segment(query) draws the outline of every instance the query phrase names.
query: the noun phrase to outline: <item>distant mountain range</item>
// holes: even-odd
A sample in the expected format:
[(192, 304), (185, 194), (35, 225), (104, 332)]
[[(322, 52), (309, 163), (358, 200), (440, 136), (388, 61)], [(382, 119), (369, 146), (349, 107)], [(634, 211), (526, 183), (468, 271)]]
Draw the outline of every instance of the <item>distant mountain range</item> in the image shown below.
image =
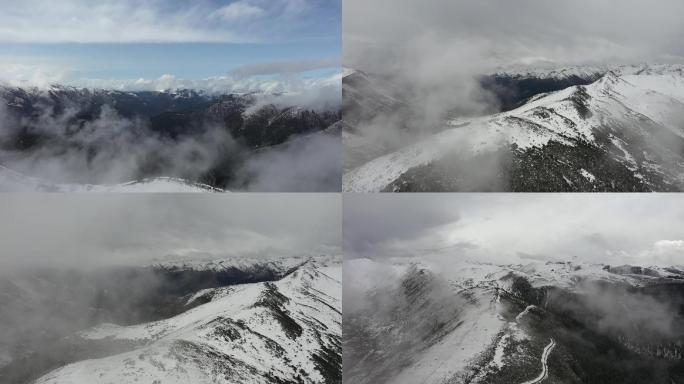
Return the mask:
[[(679, 383), (684, 379), (684, 270), (677, 268), (626, 266), (565, 262), (536, 262), (525, 265), (502, 265), (457, 261), (448, 267), (431, 267), (416, 261), (380, 261), (389, 270), (401, 271), (393, 284), (379, 283), (363, 292), (364, 297), (344, 298), (372, 304), (364, 311), (344, 312), (344, 383), (539, 383)], [(360, 258), (349, 263), (373, 264), (377, 262)]]
[[(216, 94), (186, 89), (171, 91), (140, 91), (136, 92), (99, 89), (78, 88), (55, 85), (48, 89), (34, 88), (0, 87), (0, 98), (4, 100), (8, 110), (20, 118), (31, 119), (42, 113), (48, 112), (57, 115), (70, 109), (76, 109), (69, 114), (69, 122), (75, 129), (79, 124), (96, 119), (105, 107), (113, 108), (121, 117), (147, 119), (152, 131), (171, 137), (194, 134), (201, 125), (209, 122), (223, 124), (236, 137), (242, 137), (250, 147), (255, 148), (283, 143), (291, 134), (300, 134), (324, 129), (336, 122), (340, 116), (334, 105), (323, 111), (315, 112), (303, 106), (278, 107), (273, 104), (257, 104), (262, 94)], [(16, 145), (30, 146), (34, 143), (29, 132), (25, 132), (25, 136), (19, 136)], [(266, 95), (276, 99), (278, 95)]]
[[(339, 106), (330, 105), (323, 109), (309, 109), (305, 106), (277, 104), (280, 95), (248, 94), (213, 94), (191, 90), (156, 92), (133, 92), (83, 89), (56, 85), (46, 89), (33, 88), (0, 87), (0, 116), (3, 128), (0, 134), (0, 166), (22, 176), (25, 182), (2, 181), (8, 174), (0, 175), (0, 188), (12, 190), (30, 189), (39, 184), (39, 189), (71, 190), (82, 184), (82, 190), (108, 190), (117, 184), (141, 182), (159, 178), (182, 179), (176, 188), (184, 190), (183, 184), (191, 184), (203, 190), (202, 184), (218, 189), (237, 188), (248, 182), (249, 175), (241, 174), (241, 167), (256, 152), (283, 145), (293, 138), (337, 135), (330, 127), (340, 120)], [(34, 173), (32, 167), (52, 160), (56, 164), (62, 164), (69, 177), (40, 168), (40, 176)], [(118, 167), (123, 161), (126, 165), (119, 179), (102, 182), (98, 177)], [(75, 165), (90, 169), (94, 175), (85, 175)]]
[[(502, 112), (489, 116), (445, 120), (441, 127), (431, 127), (426, 135), (423, 127), (399, 127), (402, 131), (424, 131), (413, 144), (399, 147), (377, 147), (364, 131), (375, 116), (407, 113), (406, 101), (387, 79), (351, 70), (343, 80), (344, 131), (343, 136), (344, 165), (343, 186), (344, 191), (662, 191), (678, 191), (684, 188), (684, 67), (677, 65), (643, 65), (606, 68), (576, 68), (534, 71), (501, 72), (480, 77), (481, 88), (495, 96)], [(396, 121), (411, 121), (407, 117)]]

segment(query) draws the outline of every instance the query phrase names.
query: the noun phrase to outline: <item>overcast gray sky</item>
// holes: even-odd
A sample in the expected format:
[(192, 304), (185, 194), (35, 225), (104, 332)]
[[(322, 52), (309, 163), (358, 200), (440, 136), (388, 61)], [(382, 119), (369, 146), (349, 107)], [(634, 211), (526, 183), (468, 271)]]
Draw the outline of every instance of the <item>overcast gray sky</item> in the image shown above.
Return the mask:
[(684, 2), (677, 0), (644, 1), (640, 0), (567, 0), (554, 1), (536, 0), (427, 0), (423, 1), (407, 0), (345, 0), (343, 10), (344, 63), (348, 66), (380, 71), (383, 64), (390, 67), (405, 66), (421, 67), (426, 59), (434, 63), (446, 61), (452, 66), (474, 66), (482, 69), (492, 66), (554, 61), (558, 63), (613, 62), (626, 63), (646, 61), (679, 61), (684, 53), (681, 41), (684, 36), (684, 23), (680, 22), (684, 11)]
[(501, 263), (516, 263), (534, 259), (567, 261), (574, 257), (587, 261), (612, 264), (627, 263), (646, 265), (684, 265), (684, 196), (677, 194), (447, 194), (357, 195), (346, 194), (344, 198), (344, 213), (343, 240), (346, 257), (396, 257), (435, 254)]
[(302, 252), (333, 252), (340, 249), (341, 198), (334, 194), (252, 194), (191, 195), (187, 194), (5, 194), (0, 201), (0, 268), (29, 265), (95, 266), (105, 264), (143, 264), (168, 255), (193, 257), (209, 254), (219, 256), (289, 256)]

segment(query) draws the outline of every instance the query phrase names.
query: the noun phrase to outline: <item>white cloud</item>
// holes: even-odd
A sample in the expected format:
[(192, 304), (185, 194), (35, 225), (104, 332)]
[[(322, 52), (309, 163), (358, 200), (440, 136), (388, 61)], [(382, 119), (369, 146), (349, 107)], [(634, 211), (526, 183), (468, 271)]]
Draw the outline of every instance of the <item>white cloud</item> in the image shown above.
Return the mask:
[(653, 264), (668, 265), (679, 265), (684, 266), (684, 240), (657, 240), (651, 248), (641, 252), (634, 258), (641, 261), (648, 261)]
[(165, 11), (162, 6), (163, 2), (156, 1), (140, 3), (128, 1), (111, 1), (87, 2), (83, 0), (71, 0), (56, 2), (50, 2), (37, 0), (3, 3), (3, 11), (0, 17), (0, 41), (7, 42), (149, 42), (176, 41), (182, 42), (199, 41), (223, 41), (240, 40), (237, 36), (230, 34), (214, 34), (202, 27), (203, 13), (199, 7), (190, 7), (172, 12)]
[(45, 196), (26, 194), (13, 194), (0, 201), (3, 214), (0, 218), (0, 269), (27, 264), (74, 266), (112, 264), (145, 264), (168, 255), (190, 257), (203, 253), (217, 257), (236, 256), (281, 256), (312, 252), (339, 251), (340, 241), (339, 223), (341, 212), (339, 196), (331, 194), (243, 194), (194, 196), (184, 195), (151, 196), (127, 194), (106, 194), (95, 196), (79, 196), (75, 194), (49, 194)]
[(122, 0), (65, 0), (59, 1), (37, 0), (3, 2), (0, 14), (0, 42), (22, 43), (93, 42), (245, 42), (286, 41), (310, 36), (308, 28), (317, 18), (311, 12), (326, 11), (324, 2), (313, 7), (308, 2), (301, 0), (248, 1), (244, 0), (220, 4), (208, 1), (176, 2), (157, 0), (146, 1)]
[(291, 60), (278, 62), (258, 63), (246, 65), (236, 68), (231, 71), (232, 74), (237, 76), (244, 77), (275, 74), (293, 74), (320, 69), (336, 67), (340, 68), (340, 63), (338, 59), (328, 58), (329, 59), (311, 60)]
[(258, 93), (263, 95), (262, 103), (273, 103), (279, 105), (298, 105), (316, 109), (327, 109), (332, 106), (338, 106), (341, 102), (341, 72), (326, 76), (303, 78), (294, 76), (265, 79), (250, 77), (219, 76), (202, 79), (182, 79), (170, 74), (166, 74), (156, 79), (118, 80), (91, 79), (80, 80), (68, 84), (75, 86), (96, 89), (111, 89), (125, 91), (161, 91), (183, 89), (191, 89), (206, 92), (210, 94), (243, 93)]
[(215, 11), (213, 15), (227, 21), (231, 21), (256, 17), (260, 16), (264, 14), (264, 10), (257, 6), (251, 4), (245, 1), (237, 1), (221, 8)]
[[(346, 250), (364, 256), (421, 256), (432, 254), (504, 263), (524, 262), (528, 258), (561, 261), (577, 259), (613, 264), (668, 265), (684, 265), (684, 240), (679, 240), (684, 222), (684, 197), (677, 195), (630, 194), (505, 194), (491, 195), (468, 194), (388, 195), (380, 199), (369, 196), (344, 196), (345, 208), (344, 240)], [(409, 232), (405, 231), (406, 226), (413, 229)]]
[[(255, 68), (244, 68), (244, 73), (198, 79), (184, 79), (171, 74), (165, 74), (155, 79), (144, 78), (132, 79), (91, 79), (75, 78), (66, 67), (59, 66), (10, 63), (0, 63), (0, 85), (46, 88), (55, 84), (94, 89), (110, 89), (124, 91), (161, 91), (183, 89), (191, 89), (206, 92), (210, 94), (241, 93), (260, 93), (266, 95), (281, 94), (277, 98), (269, 97), (263, 102), (284, 103), (290, 105), (305, 105), (318, 109), (341, 104), (341, 71), (326, 75), (310, 77), (297, 76), (297, 71), (311, 69), (317, 67), (324, 67), (335, 62), (324, 60), (309, 64), (305, 62), (295, 62), (291, 65), (286, 62), (272, 65), (265, 64)], [(260, 78), (255, 76), (283, 67), (294, 72), (267, 78)]]
[(684, 240), (659, 240), (654, 243), (654, 248), (656, 251), (665, 253), (673, 251), (682, 252), (684, 253)]
[(54, 65), (43, 65), (23, 64), (11, 62), (4, 63), (0, 62), (0, 84), (7, 84), (13, 86), (29, 86), (46, 87), (52, 84), (64, 82), (68, 79), (68, 70), (62, 67)]
[(308, 10), (312, 6), (308, 0), (285, 0), (284, 2), (285, 4), (283, 12), (285, 15), (290, 16), (297, 15), (303, 13)]

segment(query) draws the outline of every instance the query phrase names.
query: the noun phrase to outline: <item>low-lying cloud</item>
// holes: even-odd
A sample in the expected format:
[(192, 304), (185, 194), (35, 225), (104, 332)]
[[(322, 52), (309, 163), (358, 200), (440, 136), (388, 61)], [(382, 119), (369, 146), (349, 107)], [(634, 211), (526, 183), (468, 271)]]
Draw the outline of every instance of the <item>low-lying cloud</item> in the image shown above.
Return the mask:
[(677, 297), (661, 299), (641, 293), (625, 291), (620, 287), (612, 287), (608, 288), (604, 285), (599, 285), (584, 283), (577, 288), (581, 294), (582, 304), (596, 316), (596, 325), (600, 331), (620, 335), (629, 335), (642, 341), (650, 341), (656, 343), (665, 338), (675, 340), (682, 337), (684, 333), (678, 325), (682, 320), (679, 316), (676, 304)]
[(177, 259), (212, 256), (216, 258), (240, 256), (249, 257), (279, 257), (307, 253), (339, 251), (340, 243), (339, 221), (341, 216), (340, 196), (332, 194), (228, 194), (224, 195), (206, 194), (147, 195), (129, 194), (8, 194), (0, 203), (3, 214), (0, 220), (0, 268), (5, 272), (21, 267), (40, 267), (83, 268), (111, 265), (144, 265), (170, 257)]
[[(423, 135), (445, 128), (444, 120), (450, 117), (470, 117), (498, 112), (500, 107), (495, 97), (481, 86), (479, 77), (496, 71), (526, 67), (547, 67), (590, 64), (595, 65), (633, 64), (645, 62), (684, 62), (684, 50), (678, 42), (684, 34), (684, 28), (678, 16), (684, 12), (684, 4), (676, 0), (662, 1), (655, 7), (642, 1), (589, 0), (550, 2), (528, 0), (511, 2), (502, 0), (469, 1), (465, 0), (433, 0), (418, 2), (407, 0), (381, 0), (372, 2), (348, 0), (343, 9), (343, 65), (362, 70), (393, 85), (399, 91), (392, 95), (404, 101), (400, 111), (392, 111), (387, 117), (380, 113), (371, 120), (362, 122), (357, 127), (367, 146), (386, 148), (378, 156), (419, 140)], [(494, 183), (500, 170), (498, 166), (493, 169), (478, 169), (483, 179), (492, 178)], [(493, 164), (508, 161), (492, 152)], [(469, 148), (465, 145), (452, 151), (466, 153)], [(351, 164), (363, 163), (363, 159), (350, 159)], [(355, 157), (351, 151), (344, 156)]]
[(272, 192), (304, 192), (308, 191), (329, 192), (341, 191), (341, 139), (338, 133), (321, 133), (320, 134), (298, 137), (276, 147), (258, 152), (246, 160), (234, 185), (240, 186), (243, 179), (247, 190), (251, 191)]
[[(93, 89), (110, 89), (124, 91), (162, 91), (184, 89), (192, 89), (213, 94), (236, 93), (273, 93), (293, 95), (302, 95), (312, 100), (325, 96), (324, 101), (329, 101), (334, 98), (338, 104), (341, 97), (341, 74), (334, 67), (330, 67), (332, 74), (306, 77), (291, 73), (287, 75), (280, 74), (267, 78), (261, 78), (257, 76), (246, 76), (234, 74), (197, 79), (182, 78), (171, 74), (164, 74), (157, 78), (117, 79), (82, 78), (74, 76), (68, 69), (56, 67), (0, 63), (0, 86), (47, 88), (54, 85), (61, 85)], [(244, 71), (252, 71), (245, 67)]]
[[(196, 118), (192, 133), (174, 136), (152, 129), (148, 120), (136, 117), (124, 117), (106, 104), (95, 117), (84, 120), (80, 117), (87, 106), (76, 103), (65, 105), (62, 111), (56, 111), (53, 105), (38, 105), (32, 118), (12, 114), (4, 104), (0, 106), (0, 141), (6, 146), (0, 149), (0, 164), (14, 171), (55, 183), (84, 184), (115, 184), (149, 177), (164, 176), (209, 183), (220, 188), (259, 191), (340, 191), (340, 134), (309, 133), (280, 145), (255, 151), (233, 136), (225, 124)], [(244, 113), (249, 115), (270, 104), (279, 109), (293, 107), (327, 113), (338, 110), (340, 101), (339, 82), (329, 80), (312, 85), (303, 81), (298, 87), (300, 91), (277, 95), (268, 93), (254, 95), (254, 104)]]
[(230, 72), (237, 77), (246, 77), (264, 75), (271, 75), (275, 74), (282, 75), (290, 75), (310, 71), (329, 68), (339, 68), (341, 65), (339, 59), (329, 59), (311, 60), (298, 60), (277, 62), (253, 64), (242, 66), (235, 68)]
[[(95, 119), (78, 124), (71, 121), (80, 112), (79, 108), (68, 109), (59, 115), (52, 115), (49, 108), (44, 109), (36, 121), (24, 121), (20, 124), (28, 129), (29, 134), (50, 137), (49, 141), (35, 148), (23, 150), (7, 149), (0, 151), (1, 164), (21, 173), (55, 182), (85, 184), (114, 184), (137, 179), (146, 174), (146, 167), (152, 173), (192, 179), (209, 170), (225, 152), (237, 152), (242, 150), (226, 130), (216, 125), (207, 125), (201, 134), (177, 139), (173, 139), (152, 131), (143, 120), (125, 118), (106, 105)], [(16, 125), (9, 116), (0, 116), (0, 138), (4, 141), (12, 141), (17, 133), (14, 129)]]

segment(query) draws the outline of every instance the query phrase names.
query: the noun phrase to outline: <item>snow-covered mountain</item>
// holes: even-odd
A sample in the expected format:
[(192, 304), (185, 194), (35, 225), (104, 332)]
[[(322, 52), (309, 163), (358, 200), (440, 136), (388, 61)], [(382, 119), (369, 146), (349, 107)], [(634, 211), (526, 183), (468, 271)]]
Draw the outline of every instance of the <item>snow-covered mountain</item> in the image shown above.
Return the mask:
[(204, 184), (191, 182), (176, 178), (164, 177), (159, 177), (127, 182), (119, 184), (105, 185), (56, 183), (34, 177), (30, 177), (9, 169), (0, 165), (0, 192), (24, 192), (28, 191), (37, 192), (154, 192), (158, 193), (203, 192), (224, 192), (223, 190)]
[(630, 68), (633, 66), (619, 66), (613, 67), (602, 65), (597, 66), (578, 66), (560, 67), (554, 66), (529, 68), (529, 67), (508, 68), (504, 67), (494, 73), (495, 76), (520, 78), (549, 79), (559, 80), (573, 78), (592, 79), (596, 80), (611, 70), (618, 70), (621, 68)]
[(125, 382), (143, 381), (167, 383), (268, 383), (273, 382), (332, 383), (340, 381), (341, 315), (341, 269), (339, 264), (317, 268), (303, 267), (277, 282), (246, 284), (215, 291), (211, 301), (173, 318), (151, 323), (125, 327), (105, 325), (80, 333), (83, 338), (98, 340), (112, 339), (140, 342), (141, 346), (135, 350), (108, 357), (75, 363), (52, 372), (38, 379), (36, 383)]
[(169, 270), (174, 271), (178, 270), (207, 271), (220, 272), (230, 270), (252, 271), (263, 270), (273, 271), (275, 273), (284, 275), (295, 269), (305, 265), (310, 266), (333, 264), (337, 262), (339, 256), (333, 255), (305, 254), (273, 258), (266, 257), (262, 259), (257, 257), (243, 256), (245, 257), (236, 256), (217, 258), (213, 255), (209, 255), (205, 257), (193, 257), (189, 258), (185, 256), (174, 257), (168, 256), (156, 260), (151, 266), (158, 269)]
[[(279, 259), (198, 260), (190, 262), (167, 260), (140, 269), (104, 270), (84, 277), (72, 272), (39, 272), (29, 279), (3, 280), (3, 305), (7, 310), (0, 319), (7, 323), (5, 314), (26, 312), (37, 318), (40, 310), (31, 306), (51, 300), (58, 307), (68, 307), (66, 318), (57, 310), (45, 310), (54, 314), (51, 322), (44, 323), (44, 336), (36, 336), (40, 346), (32, 345), (24, 331), (18, 333), (10, 352), (0, 369), (0, 379), (21, 382), (43, 371), (37, 383), (130, 383), (143, 381), (169, 383), (341, 383), (341, 257), (333, 256), (301, 256)], [(48, 333), (59, 323), (74, 324), (74, 333), (50, 338)], [(83, 300), (82, 305), (75, 305), (77, 294), (85, 295), (91, 290), (94, 300)], [(84, 318), (92, 318), (90, 327), (78, 329), (78, 324), (87, 322)], [(69, 312), (79, 316), (71, 322), (68, 318)], [(23, 343), (25, 350), (21, 354), (15, 348)], [(63, 296), (56, 293), (61, 289), (68, 289)], [(72, 281), (69, 287), (61, 285), (66, 281)], [(83, 312), (97, 310), (98, 315)], [(21, 325), (13, 324), (14, 329), (19, 330)]]
[(528, 67), (530, 66), (507, 67), (503, 67), (493, 73), (494, 76), (537, 79), (547, 79), (560, 80), (574, 78), (588, 80), (597, 80), (608, 73), (612, 73), (622, 75), (631, 75), (643, 73), (645, 71), (662, 71), (678, 66), (676, 65), (654, 64), (642, 63), (644, 64), (620, 65), (591, 65), (559, 66), (551, 64), (544, 66)]
[[(482, 191), (494, 190), (517, 191), (670, 191), (684, 189), (684, 67), (676, 65), (633, 66), (611, 68), (604, 75), (593, 70), (579, 75), (599, 78), (589, 85), (575, 85), (555, 92), (537, 94), (515, 109), (490, 116), (446, 121), (442, 131), (398, 150), (384, 154), (346, 171), (343, 176), (343, 190), (348, 191), (430, 191), (461, 190)], [(344, 136), (345, 151), (359, 151), (356, 142), (364, 142), (363, 133), (355, 132), (354, 141)], [(544, 75), (567, 78), (563, 71)]]
[(347, 261), (344, 268), (354, 272), (384, 270), (384, 278), (366, 286), (362, 293), (345, 299), (344, 325), (344, 381), (350, 383), (533, 383), (543, 382), (568, 383), (663, 383), (680, 382), (684, 377), (684, 271), (678, 268), (619, 266), (573, 262), (534, 262), (523, 265), (499, 265), (475, 262), (456, 261), (448, 265), (427, 263), (423, 260), (394, 260), (377, 262), (366, 259)]

